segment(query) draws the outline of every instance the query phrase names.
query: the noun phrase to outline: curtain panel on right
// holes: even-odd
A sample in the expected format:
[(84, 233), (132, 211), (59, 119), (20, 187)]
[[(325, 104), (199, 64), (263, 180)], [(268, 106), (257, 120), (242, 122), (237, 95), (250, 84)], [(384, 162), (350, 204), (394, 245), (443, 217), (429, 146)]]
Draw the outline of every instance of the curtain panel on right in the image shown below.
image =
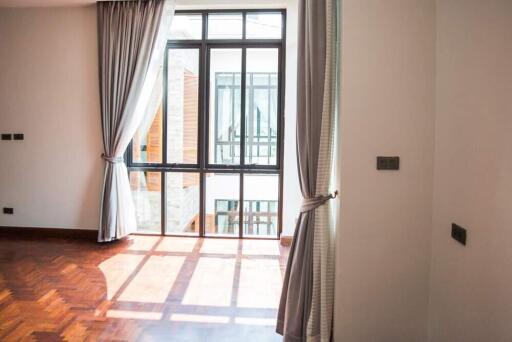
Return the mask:
[(337, 90), (338, 61), (338, 18), (339, 2), (335, 0), (299, 0), (298, 36), (297, 105), (297, 158), (299, 178), (303, 201), (295, 230), (285, 274), (278, 315), (276, 332), (282, 334), (286, 342), (305, 341), (330, 341), (332, 333), (334, 294), (334, 221), (331, 208), (331, 199), (335, 198), (337, 193), (329, 194), (333, 164), (333, 151), (338, 88)]

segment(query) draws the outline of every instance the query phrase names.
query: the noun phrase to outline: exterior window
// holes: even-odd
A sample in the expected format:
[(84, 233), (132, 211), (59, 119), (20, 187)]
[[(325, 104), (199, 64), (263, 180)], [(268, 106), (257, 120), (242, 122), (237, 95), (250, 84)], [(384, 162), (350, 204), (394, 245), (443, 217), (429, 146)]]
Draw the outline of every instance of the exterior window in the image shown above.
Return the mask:
[[(249, 200), (244, 202), (244, 217), (243, 228), (247, 235), (260, 235), (271, 236), (276, 234), (277, 228), (277, 201), (269, 201)], [(238, 213), (238, 200), (216, 200), (215, 207), (215, 221), (218, 229), (227, 232), (232, 232), (237, 230), (239, 226)]]
[(176, 235), (278, 238), (281, 230), (282, 204), (282, 178), (284, 70), (286, 11), (281, 9), (251, 10), (198, 10), (176, 11), (172, 24), (162, 65), (146, 106), (143, 121), (136, 131), (126, 155), (139, 232), (158, 234)]
[(258, 236), (260, 235), (271, 236), (276, 234), (277, 226), (277, 201), (244, 201), (244, 231), (246, 231), (246, 235), (254, 235)]
[(211, 48), (210, 53), (210, 101), (209, 105), (210, 109), (210, 140), (212, 143), (210, 149), (209, 164), (214, 165), (240, 165), (241, 161), (241, 138), (242, 130), (241, 105), (242, 99), (241, 76), (242, 49)]
[(239, 208), (237, 200), (216, 200), (215, 205), (215, 222), (218, 232), (230, 234), (237, 233), (239, 225)]
[[(247, 73), (246, 101), (246, 152), (245, 157), (249, 164), (256, 164), (275, 165), (277, 158), (277, 123), (275, 109), (278, 100), (277, 95), (277, 73)], [(216, 73), (215, 78), (216, 107), (215, 112), (217, 124), (215, 138), (215, 164), (230, 164), (240, 156), (236, 147), (240, 142), (240, 124), (238, 120), (239, 106), (237, 95), (239, 91), (240, 73)]]

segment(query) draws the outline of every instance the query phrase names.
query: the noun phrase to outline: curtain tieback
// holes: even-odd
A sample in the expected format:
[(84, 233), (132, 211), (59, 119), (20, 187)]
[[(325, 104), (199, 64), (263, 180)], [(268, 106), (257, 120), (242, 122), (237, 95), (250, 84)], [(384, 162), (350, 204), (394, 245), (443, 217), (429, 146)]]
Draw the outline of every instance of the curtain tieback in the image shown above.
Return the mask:
[(104, 160), (110, 163), (114, 164), (124, 162), (124, 161), (123, 157), (112, 157), (107, 155), (103, 153), (101, 156)]
[(302, 204), (300, 211), (302, 213), (315, 210), (317, 208), (322, 205), (329, 200), (332, 199), (336, 198), (338, 194), (337, 190), (332, 193), (328, 195), (323, 195), (317, 196), (310, 198), (304, 198)]

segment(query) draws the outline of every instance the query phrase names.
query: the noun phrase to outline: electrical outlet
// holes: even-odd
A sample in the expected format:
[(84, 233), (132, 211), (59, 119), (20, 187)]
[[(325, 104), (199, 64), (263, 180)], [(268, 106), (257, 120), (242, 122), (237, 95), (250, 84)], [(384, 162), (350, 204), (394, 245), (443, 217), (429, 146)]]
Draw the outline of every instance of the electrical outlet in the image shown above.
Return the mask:
[(466, 229), (463, 228), (452, 222), (451, 237), (463, 245), (466, 245), (467, 232)]
[(14, 133), (13, 136), (14, 140), (24, 140), (24, 134), (22, 133)]
[(12, 140), (12, 134), (8, 133), (2, 133), (1, 136), (1, 140)]
[(8, 214), (12, 215), (14, 213), (14, 209), (10, 207), (5, 207), (3, 208), (3, 212), (4, 214)]
[(397, 156), (390, 157), (378, 156), (377, 159), (377, 170), (399, 170), (399, 157)]

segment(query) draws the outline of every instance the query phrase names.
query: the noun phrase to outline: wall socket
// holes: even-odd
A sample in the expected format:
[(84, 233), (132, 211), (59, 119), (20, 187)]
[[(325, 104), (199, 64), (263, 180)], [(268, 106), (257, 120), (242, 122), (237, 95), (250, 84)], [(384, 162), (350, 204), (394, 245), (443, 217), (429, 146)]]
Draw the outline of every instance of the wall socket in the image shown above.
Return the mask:
[(452, 222), (451, 237), (463, 245), (466, 245), (467, 232), (466, 229), (463, 228)]
[(399, 170), (399, 168), (400, 160), (398, 156), (377, 156), (377, 170)]
[(8, 214), (12, 215), (14, 213), (14, 209), (10, 207), (5, 207), (3, 208), (3, 212), (4, 214)]
[(24, 134), (22, 133), (2, 133), (1, 136), (1, 140), (24, 140)]

